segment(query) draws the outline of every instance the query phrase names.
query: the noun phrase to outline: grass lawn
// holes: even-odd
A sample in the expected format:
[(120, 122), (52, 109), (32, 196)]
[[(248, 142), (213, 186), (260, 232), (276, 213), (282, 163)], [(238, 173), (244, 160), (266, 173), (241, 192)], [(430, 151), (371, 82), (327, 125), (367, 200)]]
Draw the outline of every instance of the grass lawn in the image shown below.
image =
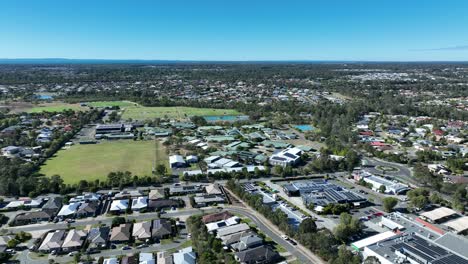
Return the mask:
[(241, 115), (238, 111), (231, 109), (223, 109), (205, 108), (183, 107), (146, 107), (138, 105), (134, 105), (132, 106), (124, 107), (122, 118), (125, 119), (142, 120), (158, 118), (172, 118), (183, 119), (187, 118), (191, 116), (210, 116), (233, 115)]
[(138, 104), (128, 101), (98, 101), (94, 102), (90, 102), (86, 104), (93, 107), (110, 107), (114, 106), (125, 107), (131, 106), (138, 105)]
[(60, 175), (67, 184), (77, 183), (82, 179), (90, 181), (97, 179), (106, 180), (108, 173), (118, 171), (130, 171), (134, 175), (144, 176), (145, 175), (151, 175), (154, 159), (159, 164), (165, 164), (169, 169), (168, 162), (168, 158), (165, 152), (165, 149), (159, 141), (144, 141), (122, 140), (120, 141), (105, 141), (101, 143), (93, 145), (75, 145), (66, 150), (61, 150), (52, 158), (47, 161), (41, 168), (40, 173), (49, 177), (55, 174)]
[(61, 112), (65, 110), (78, 110), (85, 111), (88, 109), (84, 107), (82, 107), (78, 104), (74, 104), (62, 103), (57, 102), (55, 103), (47, 103), (36, 105), (26, 111), (30, 113), (52, 112)]

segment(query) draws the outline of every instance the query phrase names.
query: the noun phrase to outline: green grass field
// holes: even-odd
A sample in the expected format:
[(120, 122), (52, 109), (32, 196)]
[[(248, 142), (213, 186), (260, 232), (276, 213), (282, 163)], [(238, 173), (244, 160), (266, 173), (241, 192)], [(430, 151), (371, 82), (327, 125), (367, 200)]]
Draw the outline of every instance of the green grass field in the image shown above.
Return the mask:
[(55, 174), (60, 175), (67, 184), (77, 183), (81, 180), (85, 180), (92, 181), (96, 179), (106, 180), (109, 172), (122, 171), (130, 171), (134, 175), (144, 176), (145, 175), (151, 175), (154, 159), (159, 164), (165, 164), (169, 169), (168, 162), (168, 158), (165, 152), (165, 149), (159, 141), (143, 141), (123, 140), (121, 141), (108, 141), (93, 145), (75, 145), (68, 149), (59, 151), (56, 156), (50, 159), (41, 167), (40, 172), (49, 177)]
[(28, 110), (27, 112), (31, 113), (52, 112), (61, 112), (67, 110), (71, 110), (78, 111), (76, 110), (85, 111), (88, 109), (84, 107), (82, 107), (78, 104), (58, 103), (46, 103), (44, 104), (36, 105), (29, 109)]
[(134, 106), (124, 107), (122, 118), (125, 119), (142, 120), (158, 118), (170, 118), (185, 119), (191, 116), (209, 116), (232, 115), (241, 115), (238, 111), (231, 109), (223, 109), (205, 108), (183, 107), (146, 107), (138, 105)]
[(128, 101), (95, 101), (97, 102), (92, 102), (86, 103), (90, 106), (95, 107), (114, 107), (112, 106), (126, 107), (131, 106), (138, 105), (138, 104)]

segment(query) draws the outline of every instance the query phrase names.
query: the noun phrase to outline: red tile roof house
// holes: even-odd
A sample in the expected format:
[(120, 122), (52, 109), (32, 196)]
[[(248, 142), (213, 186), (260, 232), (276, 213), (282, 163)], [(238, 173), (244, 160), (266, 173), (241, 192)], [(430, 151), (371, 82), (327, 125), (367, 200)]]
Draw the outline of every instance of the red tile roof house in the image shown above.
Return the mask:
[(369, 144), (374, 147), (379, 147), (388, 146), (388, 144), (382, 142), (376, 141), (374, 141)]
[(443, 136), (444, 135), (444, 131), (439, 129), (437, 129), (433, 131), (433, 134), (437, 136)]
[(216, 213), (208, 215), (203, 216), (202, 220), (205, 224), (213, 222), (222, 221), (220, 220), (225, 220), (233, 216), (232, 214), (226, 211), (223, 212), (217, 213)]
[(359, 132), (360, 135), (367, 136), (373, 136), (373, 131), (363, 131)]

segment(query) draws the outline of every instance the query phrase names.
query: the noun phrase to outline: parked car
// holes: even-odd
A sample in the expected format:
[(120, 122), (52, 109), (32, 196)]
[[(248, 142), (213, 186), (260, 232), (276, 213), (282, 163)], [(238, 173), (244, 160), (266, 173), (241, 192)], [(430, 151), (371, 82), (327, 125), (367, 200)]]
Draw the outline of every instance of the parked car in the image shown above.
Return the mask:
[(128, 246), (124, 246), (120, 249), (123, 250), (130, 250), (131, 248), (131, 247), (127, 245)]
[(68, 256), (74, 256), (79, 252), (74, 251), (69, 253), (68, 252)]

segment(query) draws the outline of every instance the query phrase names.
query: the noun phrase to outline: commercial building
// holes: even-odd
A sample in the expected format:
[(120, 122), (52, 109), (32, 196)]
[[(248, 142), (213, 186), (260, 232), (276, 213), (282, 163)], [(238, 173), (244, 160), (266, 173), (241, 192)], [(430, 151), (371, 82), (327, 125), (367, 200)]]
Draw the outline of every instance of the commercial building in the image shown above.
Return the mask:
[(283, 188), (288, 195), (300, 195), (306, 205), (311, 204), (315, 204), (316, 210), (320, 210), (320, 208), (329, 204), (333, 204), (340, 203), (340, 204), (347, 203), (352, 205), (358, 207), (367, 202), (366, 198), (359, 195), (340, 186), (321, 180), (312, 180), (308, 181), (299, 181), (284, 185)]
[(171, 168), (181, 168), (186, 166), (186, 163), (184, 159), (181, 155), (171, 155), (169, 158), (169, 163)]
[(288, 148), (274, 154), (270, 157), (269, 162), (272, 165), (276, 165), (284, 167), (289, 166), (293, 166), (299, 163), (302, 152), (302, 150), (298, 148), (292, 147), (294, 148)]
[(445, 207), (441, 207), (436, 209), (420, 214), (420, 216), (422, 219), (427, 221), (431, 223), (439, 223), (444, 222), (456, 216), (458, 216), (457, 212), (449, 208)]
[(381, 264), (406, 263), (416, 263), (439, 264), (468, 264), (468, 259), (451, 251), (444, 247), (442, 247), (433, 241), (429, 241), (417, 234), (401, 234), (365, 247), (362, 253), (363, 257), (366, 258), (372, 256), (377, 258)]
[(388, 194), (403, 194), (407, 192), (407, 191), (411, 189), (406, 185), (397, 182), (391, 181), (381, 177), (377, 176), (374, 175), (366, 171), (360, 171), (353, 173), (354, 179), (357, 181), (362, 180), (372, 185), (372, 190), (375, 191), (379, 191), (381, 188), (381, 186), (384, 186), (385, 190), (384, 192)]
[(446, 226), (451, 230), (458, 234), (468, 234), (468, 216), (464, 216), (451, 221), (444, 224)]

